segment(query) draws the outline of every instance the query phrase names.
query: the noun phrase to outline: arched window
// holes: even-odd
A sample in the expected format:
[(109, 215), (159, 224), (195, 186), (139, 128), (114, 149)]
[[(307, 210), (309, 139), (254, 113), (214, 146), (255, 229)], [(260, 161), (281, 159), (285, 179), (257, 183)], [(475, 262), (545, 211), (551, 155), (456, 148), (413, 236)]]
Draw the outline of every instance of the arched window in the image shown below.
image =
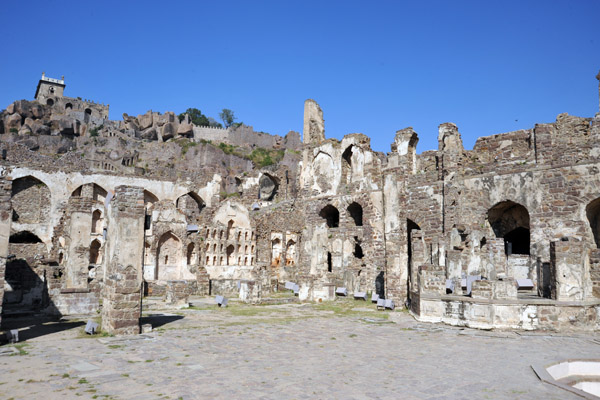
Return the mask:
[(272, 244), (271, 248), (272, 252), (271, 259), (271, 266), (276, 267), (280, 265), (282, 249), (282, 244), (280, 238), (276, 238), (272, 240)]
[(327, 205), (320, 211), (319, 215), (326, 220), (327, 224), (329, 228), (335, 228), (339, 227), (339, 211), (335, 207), (331, 205)]
[(70, 103), (66, 103), (65, 106), (65, 110), (72, 110), (73, 108), (73, 107), (72, 103), (68, 102)]
[(195, 264), (196, 260), (195, 247), (194, 243), (189, 243), (187, 249), (187, 265), (191, 265)]
[(48, 98), (46, 102), (47, 105), (49, 106), (53, 106), (54, 104), (54, 100), (50, 98)]
[(354, 221), (356, 226), (362, 226), (363, 224), (363, 210), (361, 205), (356, 202), (352, 202), (347, 208), (347, 210)]
[(235, 259), (233, 256), (234, 251), (235, 249), (233, 245), (229, 245), (226, 249), (227, 255), (227, 265), (233, 265), (233, 263)]
[(92, 110), (90, 108), (86, 108), (84, 112), (85, 112), (86, 115), (90, 115), (92, 114)]

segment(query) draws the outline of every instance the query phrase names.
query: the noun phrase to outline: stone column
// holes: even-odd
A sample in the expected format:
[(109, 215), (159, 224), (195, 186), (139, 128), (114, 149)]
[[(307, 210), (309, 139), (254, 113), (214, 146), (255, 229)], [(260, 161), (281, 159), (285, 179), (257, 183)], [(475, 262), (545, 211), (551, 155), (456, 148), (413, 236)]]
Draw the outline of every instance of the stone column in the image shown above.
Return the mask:
[(142, 259), (144, 242), (144, 204), (143, 187), (118, 186), (107, 213), (108, 219), (108, 226), (106, 248), (106, 271), (105, 284), (103, 293), (102, 329), (106, 332), (113, 334), (136, 334), (140, 332), (139, 321), (141, 308)]
[(591, 281), (589, 277), (589, 264), (587, 258), (587, 253), (584, 242), (578, 239), (569, 237), (565, 237), (558, 241), (554, 241), (550, 243), (551, 272), (552, 279), (554, 284), (552, 288), (552, 298), (561, 301), (583, 301), (590, 297), (591, 293)]
[(1, 325), (2, 306), (4, 294), (4, 285), (6, 264), (8, 253), (11, 222), (11, 218), (12, 214), (11, 209), (11, 197), (12, 181), (7, 177), (0, 175), (0, 323)]

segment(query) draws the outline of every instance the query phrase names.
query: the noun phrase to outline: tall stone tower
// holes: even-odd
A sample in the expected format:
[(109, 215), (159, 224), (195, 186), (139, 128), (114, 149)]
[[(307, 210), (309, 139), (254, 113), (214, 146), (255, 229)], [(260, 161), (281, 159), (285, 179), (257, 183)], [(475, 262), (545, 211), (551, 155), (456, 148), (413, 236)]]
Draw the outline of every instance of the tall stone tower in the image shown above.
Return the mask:
[(50, 78), (45, 76), (45, 72), (43, 72), (41, 78), (38, 83), (35, 95), (35, 99), (42, 104), (52, 105), (56, 102), (56, 98), (63, 97), (63, 94), (65, 86), (64, 80), (64, 76), (59, 79)]

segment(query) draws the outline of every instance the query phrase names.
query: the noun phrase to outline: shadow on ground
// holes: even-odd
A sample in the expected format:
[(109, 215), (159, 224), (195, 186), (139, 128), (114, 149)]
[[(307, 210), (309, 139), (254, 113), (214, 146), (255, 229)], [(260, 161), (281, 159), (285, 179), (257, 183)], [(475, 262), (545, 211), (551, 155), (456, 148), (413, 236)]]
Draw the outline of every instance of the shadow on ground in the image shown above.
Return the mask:
[[(19, 330), (19, 342), (30, 340), (42, 336), (59, 332), (76, 328), (86, 324), (85, 322), (79, 321), (67, 321), (50, 317), (30, 317), (20, 317), (8, 318), (4, 317), (2, 320), (2, 330), (4, 331)], [(6, 339), (3, 342), (1, 337), (0, 342), (4, 343)]]
[(160, 327), (167, 324), (185, 318), (181, 315), (165, 314), (150, 314), (140, 319), (140, 324), (144, 325), (145, 324), (151, 324), (153, 329)]

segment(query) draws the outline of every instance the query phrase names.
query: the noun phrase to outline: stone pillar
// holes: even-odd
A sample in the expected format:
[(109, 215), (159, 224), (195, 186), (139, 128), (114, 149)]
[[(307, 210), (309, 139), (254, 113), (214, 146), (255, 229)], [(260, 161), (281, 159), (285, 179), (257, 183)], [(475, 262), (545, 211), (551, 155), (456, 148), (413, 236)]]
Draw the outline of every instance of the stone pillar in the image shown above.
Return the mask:
[(314, 100), (310, 99), (305, 101), (304, 108), (303, 142), (309, 144), (318, 144), (325, 140), (325, 135), (323, 113), (319, 105)]
[(91, 238), (92, 216), (92, 197), (83, 197), (83, 192), (81, 197), (72, 197), (69, 201), (70, 218), (68, 258), (66, 263), (65, 274), (66, 289), (88, 289), (88, 278), (89, 256)]
[(106, 259), (106, 266), (105, 285), (103, 292), (102, 330), (112, 334), (136, 334), (140, 332), (139, 321), (141, 309), (142, 258), (144, 242), (144, 204), (143, 187), (118, 186), (107, 213), (108, 219), (108, 229), (105, 255)]
[(6, 264), (8, 253), (10, 232), (12, 215), (11, 208), (11, 197), (12, 181), (7, 177), (0, 175), (0, 323), (1, 325), (2, 306), (4, 294), (4, 285)]

